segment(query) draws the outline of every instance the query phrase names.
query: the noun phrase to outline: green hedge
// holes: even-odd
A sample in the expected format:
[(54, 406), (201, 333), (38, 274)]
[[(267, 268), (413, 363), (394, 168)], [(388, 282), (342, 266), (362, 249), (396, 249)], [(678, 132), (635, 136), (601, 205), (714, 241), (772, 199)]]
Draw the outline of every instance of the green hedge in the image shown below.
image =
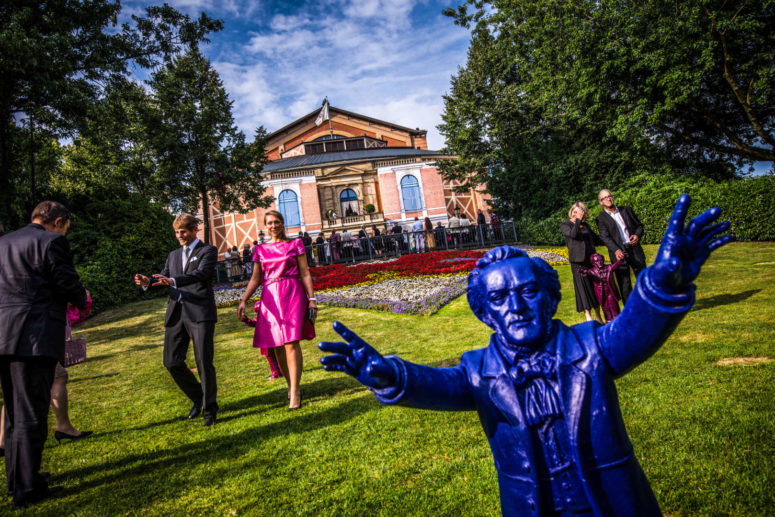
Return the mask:
[[(658, 244), (665, 231), (676, 202), (682, 193), (690, 194), (693, 200), (689, 218), (712, 206), (720, 206), (722, 210), (722, 220), (731, 221), (732, 231), (738, 241), (775, 241), (775, 223), (772, 218), (775, 213), (775, 176), (769, 175), (732, 180), (720, 183), (709, 179), (666, 175), (642, 175), (630, 179), (627, 187), (613, 191), (617, 204), (631, 206), (644, 225), (643, 243)], [(567, 219), (568, 207), (541, 221), (522, 220), (517, 222), (519, 239), (524, 243), (535, 244), (565, 245), (560, 229), (560, 223)], [(590, 216), (593, 221), (602, 210), (595, 192), (588, 197), (580, 199), (590, 207)]]
[(150, 274), (159, 272), (163, 267), (168, 253), (178, 245), (172, 226), (173, 218), (164, 208), (137, 195), (128, 195), (121, 199), (93, 199), (70, 204), (73, 214), (73, 223), (68, 235), (76, 267), (83, 283), (92, 295), (94, 313), (141, 298), (167, 295), (167, 289), (152, 289), (145, 293), (133, 283), (134, 273)]

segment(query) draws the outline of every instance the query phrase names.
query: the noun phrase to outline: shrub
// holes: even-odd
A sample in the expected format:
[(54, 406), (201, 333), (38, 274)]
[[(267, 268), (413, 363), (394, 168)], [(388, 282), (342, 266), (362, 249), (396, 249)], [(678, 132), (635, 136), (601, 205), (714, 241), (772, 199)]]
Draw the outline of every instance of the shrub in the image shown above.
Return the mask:
[(73, 252), (75, 265), (84, 284), (92, 293), (94, 312), (148, 296), (162, 296), (167, 294), (167, 289), (152, 289), (145, 293), (134, 284), (133, 275), (138, 272), (147, 275), (158, 272), (163, 268), (168, 252), (178, 246), (172, 227), (173, 216), (162, 207), (152, 203), (138, 195), (129, 195), (121, 199), (93, 199), (77, 204), (73, 203), (73, 224), (68, 236)]
[(369, 214), (370, 214), (374, 213), (376, 209), (374, 205), (370, 203), (364, 206), (364, 211)]
[[(775, 241), (775, 225), (771, 216), (775, 211), (775, 176), (768, 175), (717, 182), (710, 179), (666, 174), (643, 174), (630, 179), (625, 187), (613, 190), (617, 204), (631, 206), (644, 225), (643, 243), (658, 244), (665, 231), (676, 202), (682, 193), (690, 194), (693, 200), (688, 217), (693, 217), (711, 206), (722, 207), (722, 220), (731, 221), (731, 231), (739, 241)], [(527, 219), (517, 222), (518, 232), (521, 241), (532, 244), (565, 245), (564, 240), (560, 231), (560, 223), (567, 218), (568, 207), (556, 212), (548, 218), (536, 221)], [(597, 192), (590, 197), (582, 199), (590, 208), (590, 220), (593, 221), (603, 210), (597, 200)]]

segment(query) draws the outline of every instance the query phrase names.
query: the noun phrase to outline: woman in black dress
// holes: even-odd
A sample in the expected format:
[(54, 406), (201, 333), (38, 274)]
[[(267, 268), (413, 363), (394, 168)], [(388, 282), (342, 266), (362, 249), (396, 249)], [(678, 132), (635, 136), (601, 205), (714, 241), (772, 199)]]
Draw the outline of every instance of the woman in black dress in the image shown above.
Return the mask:
[(561, 230), (568, 248), (575, 293), (577, 312), (584, 312), (587, 320), (592, 320), (591, 309), (595, 310), (595, 319), (601, 323), (603, 323), (600, 313), (600, 308), (594, 292), (594, 288), (591, 279), (582, 276), (579, 270), (580, 267), (591, 268), (590, 256), (595, 252), (595, 244), (603, 244), (600, 238), (594, 232), (586, 221), (589, 215), (588, 207), (583, 202), (575, 202), (569, 212), (569, 219), (561, 223)]

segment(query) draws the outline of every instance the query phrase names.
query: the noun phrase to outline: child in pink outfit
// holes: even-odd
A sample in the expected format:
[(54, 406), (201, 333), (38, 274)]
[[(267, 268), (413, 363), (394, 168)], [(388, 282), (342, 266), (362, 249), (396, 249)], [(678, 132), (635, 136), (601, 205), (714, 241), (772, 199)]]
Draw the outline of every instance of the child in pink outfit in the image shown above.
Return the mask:
[[(260, 348), (261, 354), (266, 357), (270, 367), (271, 374), (270, 379), (274, 380), (283, 376), (275, 357), (273, 349), (269, 348)], [(247, 326), (255, 328), (258, 317), (257, 314), (255, 318), (249, 319), (244, 319), (243, 321)], [(254, 306), (254, 311), (258, 313), (260, 306), (260, 301), (257, 301)]]

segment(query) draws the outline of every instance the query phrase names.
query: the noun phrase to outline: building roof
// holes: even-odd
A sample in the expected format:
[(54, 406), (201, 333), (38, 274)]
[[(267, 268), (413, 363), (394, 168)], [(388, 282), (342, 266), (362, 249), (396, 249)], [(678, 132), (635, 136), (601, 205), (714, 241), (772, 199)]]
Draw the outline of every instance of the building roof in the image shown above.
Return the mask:
[(368, 149), (297, 156), (270, 162), (263, 166), (263, 172), (277, 172), (282, 170), (309, 167), (341, 162), (353, 162), (373, 160), (383, 160), (393, 158), (432, 157), (432, 158), (449, 156), (441, 152), (399, 147)]
[[(427, 131), (418, 128), (414, 129), (371, 117), (352, 112), (329, 105), (329, 114), (335, 111), (346, 116), (360, 119), (406, 132), (413, 135), (425, 135)], [(283, 127), (268, 134), (266, 140), (270, 140), (275, 136), (282, 133), (292, 127), (305, 121), (310, 118), (316, 118), (322, 108), (318, 108), (313, 111), (297, 119)]]

